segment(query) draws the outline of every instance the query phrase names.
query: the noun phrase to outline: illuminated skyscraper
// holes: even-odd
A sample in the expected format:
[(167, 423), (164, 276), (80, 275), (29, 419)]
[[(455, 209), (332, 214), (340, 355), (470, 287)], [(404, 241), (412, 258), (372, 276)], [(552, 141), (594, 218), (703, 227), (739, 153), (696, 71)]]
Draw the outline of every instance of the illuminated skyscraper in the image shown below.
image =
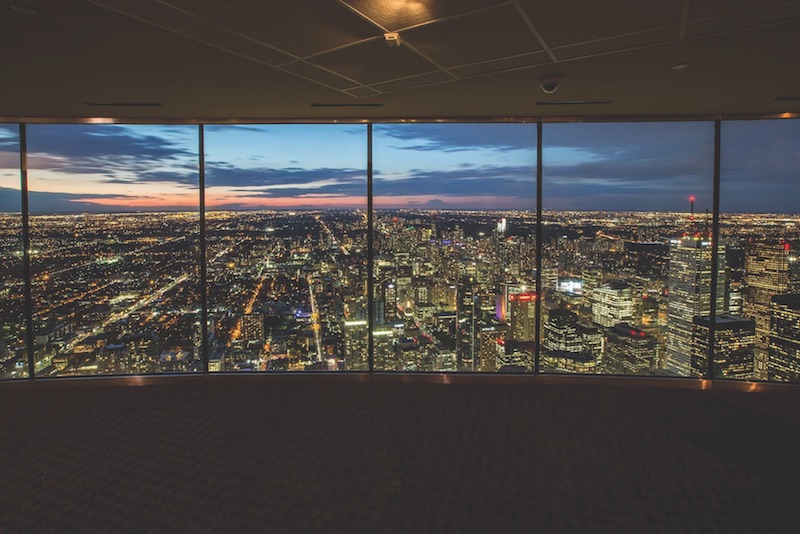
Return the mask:
[(603, 363), (604, 372), (614, 374), (648, 375), (653, 372), (657, 358), (657, 346), (656, 339), (644, 331), (625, 323), (620, 323), (608, 329), (606, 333)]
[(791, 382), (800, 381), (800, 294), (785, 294), (772, 297), (770, 313), (770, 331), (768, 345), (768, 377), (770, 381)]
[(459, 370), (466, 371), (474, 370), (479, 366), (478, 357), (477, 337), (479, 333), (480, 299), (477, 293), (477, 285), (474, 278), (466, 276), (459, 279), (457, 305), (457, 350), (459, 362)]
[[(726, 314), (716, 316), (714, 338), (714, 377), (720, 377), (738, 379), (752, 379), (754, 366), (755, 323), (753, 319)], [(707, 370), (707, 362), (710, 316), (696, 316), (694, 320), (694, 327), (692, 347), (692, 364), (691, 373), (693, 377), (705, 377)]]
[[(691, 370), (692, 336), (694, 316), (710, 316), (711, 306), (712, 251), (710, 238), (697, 236), (671, 240), (668, 287), (668, 309), (666, 369), (673, 374), (689, 377)], [(719, 244), (718, 251), (716, 295), (717, 313), (724, 313), (725, 261), (725, 244)]]
[(592, 320), (597, 324), (607, 327), (611, 327), (619, 323), (634, 322), (634, 295), (632, 286), (624, 282), (615, 281), (601, 285), (593, 290), (591, 299), (592, 305)]
[(744, 278), (745, 292), (743, 307), (744, 316), (755, 318), (755, 363), (754, 378), (765, 381), (768, 377), (767, 352), (769, 343), (770, 325), (770, 305), (772, 297), (789, 291), (789, 245), (785, 243), (775, 242), (748, 243), (745, 252), (745, 274)]
[(575, 313), (563, 308), (558, 308), (550, 311), (547, 320), (544, 325), (545, 336), (544, 343), (544, 348), (549, 351), (556, 351), (579, 352), (583, 352), (583, 343), (578, 331), (578, 318)]
[(264, 320), (261, 313), (251, 313), (243, 316), (242, 321), (242, 338), (246, 341), (252, 341), (263, 340), (265, 335), (264, 328)]
[(368, 321), (364, 320), (351, 320), (349, 321), (344, 321), (343, 327), (345, 342), (345, 353), (344, 357), (346, 370), (368, 370)]
[(510, 296), (511, 333), (510, 337), (517, 341), (533, 341), (535, 338), (535, 303), (536, 295), (532, 293), (524, 293)]

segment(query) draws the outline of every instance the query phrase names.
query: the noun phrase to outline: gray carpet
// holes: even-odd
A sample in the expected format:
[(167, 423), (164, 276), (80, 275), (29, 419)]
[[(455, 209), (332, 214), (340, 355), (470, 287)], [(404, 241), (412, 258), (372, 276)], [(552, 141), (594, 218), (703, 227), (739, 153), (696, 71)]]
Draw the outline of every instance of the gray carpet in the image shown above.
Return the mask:
[(108, 382), (0, 384), (0, 532), (222, 532), (785, 532), (797, 530), (797, 508), (800, 497), (800, 392), (784, 394), (666, 388), (563, 384), (458, 384), (342, 383), (334, 381), (271, 381), (264, 377), (191, 377), (139, 387), (110, 387)]

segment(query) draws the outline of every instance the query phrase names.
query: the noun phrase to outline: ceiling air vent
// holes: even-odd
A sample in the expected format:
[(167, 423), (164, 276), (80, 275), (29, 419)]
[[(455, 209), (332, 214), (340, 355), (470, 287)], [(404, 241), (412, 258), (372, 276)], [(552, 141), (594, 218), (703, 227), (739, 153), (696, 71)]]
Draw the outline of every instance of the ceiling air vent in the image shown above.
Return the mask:
[(106, 101), (84, 101), (84, 105), (90, 106), (113, 107), (163, 107), (161, 103), (153, 102), (128, 102)]
[(535, 104), (541, 106), (562, 106), (585, 105), (604, 105), (613, 103), (613, 100), (562, 100), (558, 101), (540, 101)]
[(311, 107), (322, 108), (328, 107), (337, 108), (354, 108), (377, 107), (383, 107), (383, 103), (311, 103), (310, 105)]

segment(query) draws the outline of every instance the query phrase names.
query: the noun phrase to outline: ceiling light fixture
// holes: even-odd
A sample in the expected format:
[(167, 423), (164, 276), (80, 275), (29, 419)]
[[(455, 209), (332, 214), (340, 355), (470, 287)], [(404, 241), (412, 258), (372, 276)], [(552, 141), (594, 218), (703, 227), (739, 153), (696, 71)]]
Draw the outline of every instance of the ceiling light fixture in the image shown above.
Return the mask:
[(542, 91), (546, 94), (552, 94), (556, 92), (560, 86), (562, 80), (562, 76), (553, 74), (555, 75), (550, 75), (540, 78), (540, 82), (539, 86)]
[(688, 63), (678, 63), (671, 66), (671, 69), (677, 71), (684, 70), (688, 69), (689, 65)]
[(310, 106), (313, 107), (334, 107), (338, 108), (345, 107), (383, 107), (384, 103), (311, 103)]
[(401, 43), (401, 40), (398, 32), (390, 32), (384, 34), (385, 41), (389, 47), (399, 47)]

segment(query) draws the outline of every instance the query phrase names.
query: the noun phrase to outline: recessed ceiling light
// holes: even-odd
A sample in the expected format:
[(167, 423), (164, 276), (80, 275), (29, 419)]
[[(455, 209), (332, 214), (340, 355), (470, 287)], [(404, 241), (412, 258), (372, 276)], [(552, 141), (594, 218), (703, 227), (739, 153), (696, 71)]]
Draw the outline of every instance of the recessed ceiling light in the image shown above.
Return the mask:
[(12, 2), (9, 7), (14, 11), (21, 14), (31, 16), (38, 14), (38, 10), (34, 7), (30, 5), (22, 3), (16, 2)]
[(130, 107), (162, 107), (162, 103), (152, 102), (131, 102), (109, 101), (83, 101), (84, 105), (91, 106), (107, 106)]
[(671, 66), (671, 69), (677, 71), (684, 70), (688, 69), (689, 65), (688, 63), (678, 63)]

